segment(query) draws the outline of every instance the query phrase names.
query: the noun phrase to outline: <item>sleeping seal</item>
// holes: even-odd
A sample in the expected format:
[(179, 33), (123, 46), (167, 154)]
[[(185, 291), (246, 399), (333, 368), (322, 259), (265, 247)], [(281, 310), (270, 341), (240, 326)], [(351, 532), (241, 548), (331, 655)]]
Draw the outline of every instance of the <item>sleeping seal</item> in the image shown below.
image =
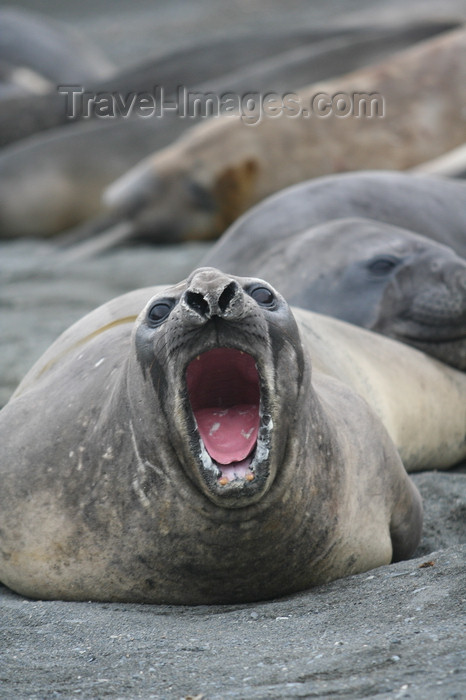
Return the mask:
[[(116, 216), (131, 223), (133, 235), (145, 236), (153, 240), (185, 240), (217, 237), (246, 210), (272, 193), (307, 179), (337, 172), (373, 169), (407, 170), (457, 147), (466, 141), (466, 122), (461, 115), (466, 111), (466, 82), (463, 75), (466, 62), (466, 31), (464, 27), (420, 43), (385, 60), (331, 80), (314, 83), (297, 91), (292, 109), (288, 103), (274, 105), (275, 112), (271, 115), (268, 109), (253, 127), (238, 116), (224, 116), (193, 127), (174, 143), (146, 158), (107, 188), (103, 196), (106, 204)], [(204, 195), (197, 203), (187, 203), (184, 193), (188, 183)]]
[[(445, 466), (464, 454), (465, 396), (466, 378), (405, 346), (341, 322), (298, 309), (298, 322), (282, 297), (265, 281), (224, 275), (215, 269), (201, 268), (177, 286), (133, 291), (97, 309), (66, 331), (34, 366), (0, 415), (0, 580), (18, 592), (32, 597), (182, 603), (206, 603), (257, 600), (285, 594), (411, 555), (419, 539), (422, 517), (419, 495), (408, 477), (388, 432), (392, 433), (407, 465)], [(371, 398), (373, 411), (361, 395)]]
[[(0, 151), (0, 237), (31, 236), (51, 236), (103, 213), (102, 195), (103, 189), (134, 166), (149, 153), (167, 146), (191, 126), (206, 118), (196, 114), (186, 117), (168, 109), (160, 117), (146, 118), (135, 116), (128, 118), (97, 118), (88, 123), (79, 122), (52, 129), (53, 124), (64, 119), (65, 95), (56, 93), (34, 99), (34, 104), (27, 103), (30, 98), (17, 101), (9, 110), (5, 104), (0, 112), (0, 141), (7, 142), (43, 127), (49, 128), (47, 134), (37, 134)], [(307, 30), (260, 36), (256, 34), (218, 39), (173, 52), (96, 84), (85, 84), (90, 92), (126, 95), (154, 90), (155, 85), (163, 86), (165, 96), (170, 105), (178, 98), (178, 86), (185, 86), (191, 95), (221, 101), (222, 96), (231, 93), (245, 97), (250, 92), (264, 95), (297, 89), (306, 82), (321, 80), (382, 58), (447, 26), (443, 23), (416, 23), (403, 26), (364, 27), (351, 29)], [(196, 178), (188, 178), (181, 183), (173, 211), (189, 211), (191, 226), (198, 217), (202, 221), (211, 204), (210, 197)]]
[(412, 345), (460, 370), (466, 370), (466, 261), (449, 248), (404, 229), (368, 219), (356, 218), (336, 219), (291, 236), (286, 236), (256, 257), (251, 257), (251, 248), (256, 243), (251, 232), (247, 240), (242, 236), (242, 247), (233, 235), (225, 245), (220, 241), (218, 254), (214, 249), (207, 256), (210, 262), (228, 273), (260, 276), (266, 279), (282, 293), (290, 304), (323, 313), (384, 334)]
[[(67, 99), (66, 94), (72, 86), (97, 96), (119, 95), (123, 103), (123, 109), (115, 109), (114, 120), (121, 116), (124, 122), (132, 111), (130, 105), (135, 96), (142, 93), (158, 94), (156, 86), (163, 86), (163, 102), (172, 104), (178, 98), (180, 86), (191, 88), (207, 81), (215, 88), (215, 82), (220, 78), (224, 79), (225, 87), (218, 86), (225, 94), (239, 89), (241, 95), (258, 91), (282, 93), (298, 87), (312, 80), (328, 77), (357, 66), (370, 63), (407, 46), (458, 26), (458, 21), (418, 21), (413, 23), (377, 26), (314, 28), (289, 32), (261, 33), (216, 38), (160, 55), (98, 80), (88, 80), (84, 74), (78, 78), (78, 62), (72, 80), (61, 75), (60, 79), (48, 84), (47, 94), (38, 97), (36, 88), (2, 103), (0, 113), (0, 145), (3, 146), (38, 132), (81, 119), (98, 118), (102, 110), (92, 108), (76, 109), (74, 116), (70, 118), (71, 93)], [(49, 59), (60, 70), (65, 62), (56, 60), (56, 54), (52, 47)], [(16, 54), (17, 42), (8, 48)], [(2, 56), (2, 37), (0, 37), (0, 65)], [(113, 119), (103, 119), (104, 123), (111, 125)], [(139, 121), (144, 132), (144, 118)], [(2, 24), (2, 12), (0, 8), (0, 27)], [(148, 143), (147, 148), (153, 150), (152, 144)]]

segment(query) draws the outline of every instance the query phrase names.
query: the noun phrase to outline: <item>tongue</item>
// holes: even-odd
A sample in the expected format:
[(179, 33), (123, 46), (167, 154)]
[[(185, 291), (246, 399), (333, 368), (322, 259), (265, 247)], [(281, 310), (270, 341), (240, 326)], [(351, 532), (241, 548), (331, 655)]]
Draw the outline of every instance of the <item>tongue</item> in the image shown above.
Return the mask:
[(211, 458), (220, 464), (224, 465), (242, 461), (250, 454), (256, 442), (260, 423), (258, 405), (252, 404), (241, 404), (226, 408), (204, 408), (196, 411), (195, 415), (199, 431), (205, 446)]

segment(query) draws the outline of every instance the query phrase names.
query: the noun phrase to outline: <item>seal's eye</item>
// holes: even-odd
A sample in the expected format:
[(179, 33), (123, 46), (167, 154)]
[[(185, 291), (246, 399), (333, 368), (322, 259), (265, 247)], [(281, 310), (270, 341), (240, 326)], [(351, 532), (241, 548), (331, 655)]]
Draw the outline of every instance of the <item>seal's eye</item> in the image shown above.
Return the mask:
[(257, 286), (249, 290), (249, 294), (254, 301), (260, 306), (268, 308), (273, 308), (275, 305), (275, 296), (271, 290), (263, 286)]
[(389, 256), (378, 256), (370, 261), (368, 264), (368, 268), (371, 273), (375, 275), (382, 276), (390, 273), (400, 262), (397, 258)]
[(174, 305), (167, 301), (160, 301), (153, 304), (149, 309), (147, 317), (150, 325), (155, 326), (161, 323), (167, 318)]

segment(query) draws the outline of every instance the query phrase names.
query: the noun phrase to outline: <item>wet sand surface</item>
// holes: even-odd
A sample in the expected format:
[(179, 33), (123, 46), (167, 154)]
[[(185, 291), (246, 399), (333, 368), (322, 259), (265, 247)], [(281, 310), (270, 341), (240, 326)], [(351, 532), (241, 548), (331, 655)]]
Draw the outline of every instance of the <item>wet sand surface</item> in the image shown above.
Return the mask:
[[(194, 698), (209, 700), (228, 698), (462, 698), (466, 693), (464, 619), (466, 595), (465, 557), (466, 475), (464, 468), (445, 473), (421, 473), (412, 477), (424, 496), (426, 513), (423, 540), (415, 558), (280, 600), (237, 606), (183, 607), (29, 601), (0, 586), (0, 698)], [(62, 330), (100, 303), (136, 287), (180, 280), (198, 264), (209, 244), (155, 248), (136, 246), (115, 250), (93, 260), (64, 265), (56, 260), (54, 244), (40, 240), (0, 243), (0, 318), (2, 345), (0, 360), (0, 405), (4, 404), (26, 371)], [(85, 33), (120, 67), (209, 37), (342, 22), (350, 24), (387, 18), (457, 15), (466, 16), (466, 2), (375, 2), (368, 0), (318, 2), (265, 0), (169, 2), (88, 0), (76, 4), (33, 0), (14, 4), (39, 11), (70, 23)]]

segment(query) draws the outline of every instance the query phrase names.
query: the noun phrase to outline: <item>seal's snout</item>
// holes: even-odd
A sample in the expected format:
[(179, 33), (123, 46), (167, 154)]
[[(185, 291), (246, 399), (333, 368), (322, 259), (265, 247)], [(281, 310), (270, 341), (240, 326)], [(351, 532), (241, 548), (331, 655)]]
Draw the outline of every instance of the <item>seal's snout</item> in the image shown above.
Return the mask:
[(466, 321), (466, 262), (454, 254), (449, 260), (445, 255), (444, 259), (434, 259), (431, 264), (431, 269), (436, 275), (436, 284), (431, 284), (422, 289), (414, 298), (412, 312), (415, 319), (423, 323), (428, 323), (436, 327), (455, 325), (451, 329), (454, 335), (462, 334)]
[(230, 319), (237, 319), (242, 315), (244, 303), (244, 293), (237, 281), (213, 269), (206, 268), (193, 275), (183, 297), (183, 304), (190, 312), (194, 312), (204, 320), (214, 317)]
[(213, 316), (226, 317), (230, 315), (235, 304), (242, 295), (236, 281), (232, 281), (221, 290), (220, 294), (187, 290), (184, 298), (186, 305), (200, 315), (209, 318)]

